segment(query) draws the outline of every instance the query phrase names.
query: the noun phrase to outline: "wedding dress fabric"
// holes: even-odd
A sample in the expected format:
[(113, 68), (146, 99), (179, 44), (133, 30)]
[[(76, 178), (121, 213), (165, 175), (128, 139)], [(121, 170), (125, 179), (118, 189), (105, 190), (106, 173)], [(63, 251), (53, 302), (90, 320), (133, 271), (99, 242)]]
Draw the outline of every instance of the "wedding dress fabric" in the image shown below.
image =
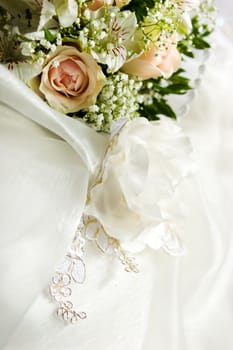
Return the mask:
[(104, 155), (109, 138), (95, 132), (82, 123), (54, 112), (21, 83), (13, 79), (9, 73), (0, 67), (0, 184), (1, 188), (0, 205), (0, 255), (1, 277), (0, 300), (0, 348), (6, 350), (26, 349), (43, 350), (47, 349), (66, 350), (127, 350), (231, 350), (233, 346), (232, 328), (233, 324), (233, 243), (232, 236), (233, 218), (232, 214), (233, 192), (232, 180), (233, 172), (233, 108), (232, 93), (233, 53), (231, 21), (226, 15), (227, 25), (217, 29), (214, 39), (214, 48), (201, 85), (187, 115), (178, 120), (191, 142), (198, 172), (182, 184), (181, 199), (189, 208), (184, 224), (182, 239), (187, 251), (184, 257), (171, 257), (160, 251), (145, 250), (135, 256), (141, 271), (137, 274), (126, 273), (117, 258), (102, 254), (92, 243), (88, 244), (85, 258), (87, 269), (87, 279), (85, 284), (74, 288), (73, 293), (79, 308), (87, 312), (88, 318), (73, 325), (65, 325), (55, 317), (55, 306), (48, 296), (47, 288), (53, 271), (64, 255), (77, 226), (85, 204), (87, 187)]

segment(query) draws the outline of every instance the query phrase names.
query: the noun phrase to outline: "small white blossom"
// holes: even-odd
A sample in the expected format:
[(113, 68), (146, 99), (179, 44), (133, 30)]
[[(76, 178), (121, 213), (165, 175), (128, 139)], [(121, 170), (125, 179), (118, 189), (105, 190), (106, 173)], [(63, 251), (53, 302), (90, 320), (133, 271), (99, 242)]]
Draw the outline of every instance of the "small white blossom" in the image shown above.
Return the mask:
[(33, 43), (31, 42), (23, 42), (21, 45), (22, 54), (26, 56), (32, 56), (30, 55), (34, 53), (34, 50)]
[(55, 52), (57, 47), (56, 46), (55, 44), (52, 44), (50, 48), (52, 52)]
[(37, 61), (38, 64), (42, 66), (44, 63), (44, 58), (43, 57), (39, 57)]
[(56, 42), (57, 46), (61, 46), (62, 44), (62, 40), (61, 35), (59, 32), (57, 35)]
[(48, 40), (44, 39), (41, 39), (40, 42), (40, 44), (46, 48), (46, 49), (50, 49), (51, 48), (51, 44)]
[(87, 122), (97, 130), (101, 130), (106, 132), (110, 132), (116, 120), (121, 119), (125, 119), (131, 120), (138, 116), (138, 112), (139, 104), (141, 100), (140, 96), (139, 91), (142, 85), (141, 83), (133, 79), (128, 80), (128, 76), (122, 72), (117, 74), (109, 77), (106, 83), (98, 97), (96, 105), (89, 107), (86, 112), (84, 119)]
[(87, 9), (86, 9), (83, 14), (86, 18), (86, 19), (90, 19), (91, 17), (91, 11)]

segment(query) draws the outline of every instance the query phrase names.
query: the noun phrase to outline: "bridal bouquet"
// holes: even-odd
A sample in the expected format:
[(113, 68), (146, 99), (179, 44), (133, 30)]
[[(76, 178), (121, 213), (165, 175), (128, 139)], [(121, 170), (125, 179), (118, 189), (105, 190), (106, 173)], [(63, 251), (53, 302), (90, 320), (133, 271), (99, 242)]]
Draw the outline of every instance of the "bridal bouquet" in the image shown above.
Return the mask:
[(182, 218), (184, 211), (178, 198), (180, 182), (193, 170), (189, 157), (191, 150), (189, 142), (176, 121), (176, 114), (168, 101), (169, 94), (184, 95), (193, 87), (183, 67), (183, 61), (194, 59), (196, 51), (210, 48), (207, 38), (214, 28), (214, 7), (211, 0), (42, 0), (26, 1), (2, 1), (0, 11), (0, 61), (14, 74), (23, 81), (53, 109), (63, 114), (65, 118), (74, 118), (84, 122), (99, 132), (109, 133), (109, 146), (95, 179), (90, 185), (83, 215), (72, 245), (52, 279), (50, 293), (59, 304), (58, 313), (62, 319), (74, 322), (79, 318), (85, 318), (86, 314), (75, 309), (72, 302), (66, 300), (72, 293), (70, 286), (71, 282), (83, 283), (85, 275), (85, 268), (83, 257), (86, 240), (94, 241), (103, 252), (116, 254), (125, 266), (126, 271), (139, 271), (134, 260), (127, 252), (138, 252), (147, 247), (156, 250), (162, 248), (169, 254), (178, 256), (183, 254), (184, 248), (179, 236)]
[(189, 78), (185, 76), (181, 61), (188, 56), (194, 59), (194, 49), (208, 49), (209, 45), (206, 39), (213, 29), (213, 6), (210, 0), (90, 0), (33, 0), (27, 1), (3, 1), (3, 7), (0, 13), (0, 60), (53, 108), (72, 117), (81, 119), (99, 131), (110, 132), (116, 120), (121, 119), (131, 120), (138, 117), (145, 117), (150, 120), (158, 120), (161, 114), (173, 118), (177, 116), (167, 101), (166, 96), (170, 94), (184, 94), (191, 89)]

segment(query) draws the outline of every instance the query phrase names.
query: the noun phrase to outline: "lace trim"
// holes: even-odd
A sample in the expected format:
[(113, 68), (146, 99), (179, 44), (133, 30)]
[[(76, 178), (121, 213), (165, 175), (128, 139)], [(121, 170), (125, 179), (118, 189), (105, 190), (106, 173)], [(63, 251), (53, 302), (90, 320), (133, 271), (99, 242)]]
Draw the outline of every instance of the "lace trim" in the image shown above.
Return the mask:
[(71, 323), (75, 323), (80, 319), (85, 319), (88, 315), (83, 311), (79, 311), (79, 308), (71, 301), (69, 299), (72, 295), (72, 286), (74, 283), (79, 284), (83, 284), (86, 277), (86, 269), (83, 257), (84, 257), (86, 241), (89, 240), (94, 241), (99, 249), (103, 252), (109, 254), (115, 254), (123, 265), (126, 272), (132, 272), (136, 273), (139, 272), (138, 268), (133, 257), (129, 257), (120, 245), (119, 241), (108, 236), (101, 224), (94, 218), (89, 216), (83, 215), (77, 229), (72, 243), (60, 265), (56, 269), (51, 281), (49, 288), (50, 297), (58, 304), (57, 312), (57, 316), (64, 321)]

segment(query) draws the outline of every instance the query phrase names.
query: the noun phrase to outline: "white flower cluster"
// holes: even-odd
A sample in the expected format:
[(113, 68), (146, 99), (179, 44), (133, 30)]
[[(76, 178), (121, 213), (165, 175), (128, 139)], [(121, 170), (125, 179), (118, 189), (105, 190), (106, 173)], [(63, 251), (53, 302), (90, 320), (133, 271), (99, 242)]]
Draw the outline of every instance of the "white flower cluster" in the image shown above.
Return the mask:
[(182, 15), (184, 11), (178, 5), (174, 0), (166, 0), (164, 1), (155, 3), (154, 8), (150, 9), (142, 27), (143, 33), (148, 42), (149, 46), (152, 42), (156, 42), (156, 45), (161, 48), (166, 45), (168, 39), (172, 38), (172, 35), (177, 34), (177, 30), (182, 20)]
[[(149, 120), (157, 119), (157, 114), (171, 113), (162, 106), (167, 101), (162, 92), (166, 80), (178, 70), (182, 62), (181, 55), (193, 56), (192, 49), (203, 49), (210, 46), (204, 39), (211, 31), (209, 25), (212, 9), (212, 0), (155, 0), (138, 2), (133, 0), (40, 0), (41, 9), (37, 28), (31, 27), (33, 31), (20, 33), (19, 29), (14, 29), (14, 46), (9, 35), (11, 31), (9, 24), (14, 24), (8, 14), (0, 16), (0, 21), (4, 24), (0, 30), (0, 62), (7, 64), (12, 60), (18, 68), (13, 71), (21, 73), (17, 75), (47, 101), (51, 107), (63, 113), (82, 119), (99, 131), (110, 132), (116, 119), (126, 119), (131, 120), (146, 113)], [(179, 91), (179, 83), (174, 89), (167, 89), (164, 95)], [(160, 79), (154, 84), (152, 79)], [(184, 90), (190, 89), (186, 84)]]
[[(99, 19), (95, 12), (93, 17), (93, 12), (88, 9), (86, 9), (83, 14), (83, 18), (86, 22), (87, 20), (87, 25), (81, 30), (79, 32), (79, 39), (82, 49), (87, 49), (91, 50), (93, 47), (97, 48), (97, 46), (100, 51), (103, 51), (103, 47), (100, 44), (102, 40), (107, 39), (108, 33), (108, 29), (106, 21), (104, 16), (101, 16)], [(76, 25), (79, 25), (79, 22), (76, 21)], [(100, 11), (96, 12), (99, 13)]]
[(96, 104), (88, 108), (84, 120), (88, 123), (92, 125), (96, 130), (101, 130), (105, 132), (109, 132), (112, 128), (114, 122), (118, 119), (125, 119), (127, 115), (128, 121), (138, 117), (138, 113), (139, 103), (142, 103), (143, 97), (138, 93), (142, 86), (142, 82), (135, 80), (131, 78), (127, 75), (123, 73), (118, 73), (118, 74), (110, 76), (98, 97)]
[(52, 43), (48, 40), (45, 37), (45, 33), (43, 32), (35, 32), (37, 33), (27, 34), (26, 36), (29, 40), (21, 43), (21, 51), (23, 55), (31, 57), (33, 61), (39, 63), (37, 64), (43, 65), (44, 61), (46, 58), (48, 54), (48, 52), (54, 52), (58, 46), (62, 45), (61, 33), (56, 33), (55, 39), (57, 40), (53, 43)]

